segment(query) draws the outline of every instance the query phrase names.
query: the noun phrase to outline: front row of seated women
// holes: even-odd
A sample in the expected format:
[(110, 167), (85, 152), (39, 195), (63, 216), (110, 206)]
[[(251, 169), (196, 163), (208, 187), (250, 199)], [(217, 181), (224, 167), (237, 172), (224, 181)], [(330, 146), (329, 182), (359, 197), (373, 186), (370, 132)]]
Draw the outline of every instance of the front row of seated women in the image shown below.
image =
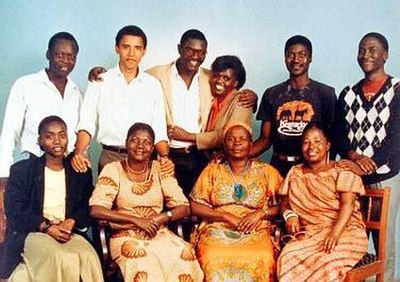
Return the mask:
[[(126, 281), (275, 281), (343, 281), (345, 274), (367, 251), (368, 243), (357, 197), (364, 193), (361, 179), (351, 172), (338, 169), (327, 157), (330, 145), (326, 131), (317, 124), (309, 124), (303, 135), (302, 148), (304, 164), (293, 167), (285, 181), (273, 167), (258, 161), (249, 159), (249, 153), (252, 146), (251, 129), (245, 124), (236, 123), (226, 126), (223, 136), (225, 157), (223, 162), (209, 164), (202, 173), (190, 195), (191, 212), (203, 220), (192, 234), (192, 244), (187, 243), (166, 228), (165, 224), (189, 215), (189, 203), (173, 176), (162, 173), (158, 162), (150, 159), (154, 148), (154, 133), (151, 127), (138, 122), (130, 128), (126, 138), (127, 159), (106, 165), (100, 174), (93, 194), (90, 173), (78, 174), (71, 169), (69, 159), (65, 156), (67, 139), (65, 122), (54, 116), (44, 119), (39, 126), (39, 143), (45, 153), (41, 158), (22, 161), (12, 167), (5, 199), (8, 222), (6, 245), (7, 259), (2, 262), (2, 278), (11, 275), (11, 281), (103, 281), (98, 257), (89, 243), (80, 235), (90, 223), (89, 214), (94, 218), (108, 221), (113, 229), (110, 244), (111, 256), (119, 266)], [(282, 211), (291, 239), (276, 260), (271, 234), (271, 219)], [(281, 205), (276, 205), (277, 195), (283, 198)]]

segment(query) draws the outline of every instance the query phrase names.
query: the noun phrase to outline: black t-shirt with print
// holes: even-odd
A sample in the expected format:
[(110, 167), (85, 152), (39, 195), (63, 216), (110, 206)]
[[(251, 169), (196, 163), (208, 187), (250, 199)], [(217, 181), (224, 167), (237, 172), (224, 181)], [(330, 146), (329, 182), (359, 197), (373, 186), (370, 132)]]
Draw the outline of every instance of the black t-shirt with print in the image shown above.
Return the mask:
[(289, 156), (301, 156), (301, 136), (304, 129), (310, 121), (321, 121), (330, 129), (334, 119), (336, 97), (334, 88), (313, 80), (310, 80), (309, 84), (300, 89), (294, 89), (289, 86), (288, 81), (279, 84), (267, 89), (263, 95), (259, 110), (256, 116), (257, 120), (267, 121), (271, 121), (271, 137), (274, 153)]

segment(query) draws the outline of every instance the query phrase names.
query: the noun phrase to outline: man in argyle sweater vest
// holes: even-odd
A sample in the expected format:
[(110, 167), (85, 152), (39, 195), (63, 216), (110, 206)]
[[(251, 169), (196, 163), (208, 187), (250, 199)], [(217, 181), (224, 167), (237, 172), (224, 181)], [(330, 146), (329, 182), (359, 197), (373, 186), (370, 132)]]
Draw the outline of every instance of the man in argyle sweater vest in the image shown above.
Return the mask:
[[(368, 33), (360, 40), (358, 55), (358, 62), (366, 77), (354, 85), (348, 86), (340, 94), (337, 106), (335, 127), (337, 139), (336, 149), (343, 158), (348, 158), (356, 164), (352, 168), (362, 175), (364, 184), (369, 187), (378, 189), (387, 186), (392, 188), (390, 198), (388, 223), (387, 227), (385, 281), (400, 281), (400, 262), (398, 258), (400, 254), (400, 240), (395, 236), (400, 233), (400, 218), (398, 214), (400, 197), (400, 178), (399, 174), (400, 164), (400, 79), (394, 78), (386, 74), (384, 65), (388, 57), (388, 43), (385, 37), (378, 33)], [(373, 234), (374, 242), (377, 242), (377, 235)], [(342, 161), (340, 165), (345, 166), (349, 163)]]

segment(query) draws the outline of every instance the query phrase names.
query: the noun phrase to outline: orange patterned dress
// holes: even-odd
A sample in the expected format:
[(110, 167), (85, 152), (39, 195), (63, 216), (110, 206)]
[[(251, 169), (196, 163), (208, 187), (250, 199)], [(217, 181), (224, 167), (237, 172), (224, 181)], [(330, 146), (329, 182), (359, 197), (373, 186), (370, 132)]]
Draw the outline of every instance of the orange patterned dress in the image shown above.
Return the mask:
[[(210, 223), (203, 221), (192, 235), (192, 240), (195, 245), (196, 253), (205, 275), (205, 281), (274, 281), (275, 267), (274, 248), (270, 235), (270, 222), (264, 220), (255, 233), (247, 234), (241, 233), (220, 222), (214, 222)], [(283, 181), (280, 175), (272, 166), (256, 161), (251, 161), (248, 170), (244, 175), (241, 184), (245, 188), (239, 198), (234, 191), (234, 182), (228, 168), (225, 164), (210, 164), (204, 169), (191, 193), (191, 199), (197, 203), (211, 207), (217, 211), (228, 212), (239, 217), (243, 217), (251, 212), (266, 208)]]
[(352, 215), (339, 240), (338, 244), (331, 253), (324, 253), (323, 248), (323, 243), (325, 239), (331, 232), (339, 217), (340, 203), (339, 192), (351, 192), (361, 195), (365, 194), (361, 178), (349, 171), (343, 171), (334, 167), (316, 174), (303, 171), (302, 166), (298, 165), (291, 169), (280, 192), (283, 195), (288, 195), (291, 209), (298, 214), (301, 226), (303, 226), (306, 232), (305, 238), (300, 240), (293, 240), (284, 247), (277, 264), (279, 280), (283, 282), (288, 281), (343, 281), (346, 272), (350, 270), (363, 256), (368, 251), (368, 242), (365, 228), (360, 210), (360, 205), (357, 200)]
[[(164, 227), (159, 230), (154, 238), (148, 238), (146, 233), (139, 229), (121, 230), (115, 230), (110, 240), (110, 247), (111, 257), (117, 262), (124, 276), (124, 281), (173, 281), (186, 282), (203, 281), (203, 274), (191, 245), (186, 242)], [(153, 160), (150, 176), (145, 182), (139, 183), (130, 181), (127, 177), (120, 162), (115, 162), (105, 165), (97, 181), (96, 187), (90, 200), (90, 205), (97, 205), (101, 206), (138, 217), (145, 218), (162, 212), (164, 203), (169, 209), (179, 205), (190, 205), (185, 197), (175, 178), (162, 176), (160, 172), (160, 164)]]

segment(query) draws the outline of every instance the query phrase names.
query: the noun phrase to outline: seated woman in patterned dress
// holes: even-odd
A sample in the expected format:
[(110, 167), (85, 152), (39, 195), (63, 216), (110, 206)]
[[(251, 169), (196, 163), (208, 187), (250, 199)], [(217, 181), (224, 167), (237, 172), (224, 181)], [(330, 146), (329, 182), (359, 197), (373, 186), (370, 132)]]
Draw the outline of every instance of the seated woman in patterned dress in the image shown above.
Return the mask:
[(292, 234), (293, 238), (284, 248), (278, 260), (278, 277), (280, 281), (343, 281), (346, 272), (350, 270), (363, 256), (367, 252), (368, 242), (357, 196), (365, 193), (361, 178), (350, 171), (341, 170), (329, 158), (328, 154), (330, 147), (327, 130), (321, 124), (315, 123), (310, 123), (303, 132), (302, 143), (302, 152), (304, 163), (293, 167), (289, 172), (279, 193), (283, 195), (282, 204), (283, 215), (286, 221), (287, 230)]
[[(95, 218), (109, 221), (114, 230), (110, 240), (110, 248), (111, 256), (120, 267), (125, 281), (203, 281), (203, 274), (195, 255), (192, 247), (165, 227), (166, 222), (177, 220), (189, 214), (189, 204), (175, 178), (160, 171), (160, 162), (151, 160), (151, 155), (154, 149), (154, 143), (155, 137), (153, 129), (148, 125), (143, 123), (135, 123), (128, 131), (126, 142), (128, 156), (125, 160), (113, 162), (105, 166), (100, 174), (94, 191), (89, 203), (91, 215)], [(169, 211), (162, 212), (165, 204)]]
[(273, 281), (275, 276), (275, 269), (274, 248), (270, 234), (271, 225), (269, 219), (278, 213), (278, 206), (274, 205), (275, 193), (283, 181), (278, 172), (272, 166), (248, 158), (252, 143), (252, 136), (250, 127), (245, 124), (236, 123), (227, 126), (224, 136), (225, 163), (210, 163), (201, 174), (191, 193), (191, 205), (193, 214), (201, 218), (202, 222), (192, 235), (198, 259), (205, 274), (205, 281)]

